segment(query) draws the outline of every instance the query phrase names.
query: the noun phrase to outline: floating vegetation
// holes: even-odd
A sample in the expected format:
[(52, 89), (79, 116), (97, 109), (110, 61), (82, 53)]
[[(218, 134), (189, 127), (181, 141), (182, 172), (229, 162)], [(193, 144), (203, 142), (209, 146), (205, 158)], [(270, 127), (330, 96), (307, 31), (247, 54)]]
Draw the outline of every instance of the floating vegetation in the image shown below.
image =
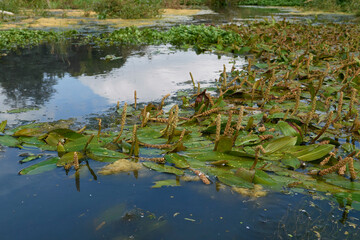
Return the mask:
[(166, 187), (172, 186), (170, 187), (180, 186), (180, 182), (174, 179), (169, 179), (167, 180), (162, 180), (154, 182), (155, 184), (151, 187), (154, 188), (160, 188), (165, 186)]
[[(192, 80), (193, 91), (179, 97), (177, 104), (164, 108), (168, 95), (164, 96), (162, 102), (130, 107), (126, 103), (121, 111), (118, 105), (111, 118), (121, 125), (114, 129), (105, 129), (98, 118), (98, 129), (76, 131), (66, 127), (56, 128), (49, 124), (33, 124), (10, 130), (5, 129), (6, 123), (0, 124), (5, 132), (0, 138), (0, 145), (16, 147), (30, 145), (45, 150), (57, 151), (59, 158), (56, 165), (70, 171), (81, 167), (90, 159), (102, 162), (115, 162), (108, 169), (131, 160), (140, 161), (143, 166), (158, 172), (180, 176), (194, 176), (207, 185), (221, 183), (230, 186), (237, 192), (250, 196), (263, 196), (269, 191), (280, 191), (293, 189), (325, 192), (360, 202), (360, 186), (357, 175), (360, 170), (359, 151), (354, 143), (360, 140), (359, 101), (360, 68), (359, 51), (360, 27), (351, 25), (337, 25), (315, 26), (272, 21), (240, 26), (233, 25), (220, 28), (200, 26), (177, 27), (165, 32), (147, 29), (141, 30), (135, 28), (119, 30), (87, 41), (98, 44), (149, 43), (169, 42), (175, 45), (187, 43), (201, 51), (214, 49), (247, 55), (248, 65), (245, 69), (224, 69), (215, 83), (216, 94), (209, 94)], [(184, 97), (189, 104), (180, 105)], [(347, 139), (346, 143), (338, 139)], [(29, 172), (23, 169), (22, 174)]]
[(262, 186), (257, 184), (255, 184), (253, 189), (244, 188), (238, 187), (232, 187), (232, 189), (233, 191), (245, 196), (252, 197), (252, 198), (263, 197), (267, 195), (267, 191), (264, 191)]
[(142, 168), (142, 164), (130, 161), (131, 160), (122, 159), (120, 159), (108, 165), (107, 165), (101, 169), (98, 173), (104, 175), (108, 175), (115, 174), (123, 172), (127, 172), (136, 171), (140, 170)]
[(21, 108), (17, 109), (14, 109), (6, 111), (8, 113), (21, 113), (30, 111), (39, 110), (39, 108)]

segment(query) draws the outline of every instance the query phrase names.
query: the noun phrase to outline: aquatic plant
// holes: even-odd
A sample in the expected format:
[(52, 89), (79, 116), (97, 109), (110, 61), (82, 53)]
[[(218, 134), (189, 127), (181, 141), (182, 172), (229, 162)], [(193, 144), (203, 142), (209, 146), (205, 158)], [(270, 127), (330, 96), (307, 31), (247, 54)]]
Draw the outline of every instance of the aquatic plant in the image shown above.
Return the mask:
[[(10, 130), (6, 128), (6, 121), (0, 125), (5, 134), (0, 137), (0, 144), (6, 146), (34, 146), (44, 150), (57, 151), (57, 155), (21, 170), (20, 174), (33, 174), (63, 166), (68, 171), (86, 166), (89, 160), (104, 162), (114, 162), (120, 159), (142, 163), (145, 167), (160, 172), (181, 176), (185, 174), (199, 177), (204, 184), (220, 183), (234, 187), (234, 191), (253, 196), (262, 196), (264, 191), (290, 189), (326, 192), (360, 202), (360, 186), (356, 176), (360, 170), (359, 151), (353, 142), (360, 139), (358, 112), (359, 84), (359, 27), (354, 25), (337, 25), (315, 26), (285, 22), (264, 22), (241, 26), (229, 25), (223, 29), (211, 27), (204, 33), (199, 32), (207, 26), (179, 26), (164, 32), (154, 30), (131, 28), (87, 39), (87, 43), (116, 45), (126, 42), (131, 43), (170, 42), (180, 46), (180, 35), (185, 36), (183, 42), (204, 50), (219, 49), (216, 45), (221, 44), (221, 50), (247, 55), (248, 66), (239, 70), (235, 66), (230, 70), (224, 68), (212, 88), (217, 93), (210, 95), (192, 81), (193, 90), (187, 96), (191, 104), (175, 104), (165, 109), (167, 95), (157, 103), (149, 103), (144, 105), (116, 107), (111, 117), (122, 125), (111, 129), (102, 129), (86, 130), (70, 130), (68, 125), (56, 123), (40, 123), (23, 126)], [(346, 144), (337, 139), (350, 139)]]

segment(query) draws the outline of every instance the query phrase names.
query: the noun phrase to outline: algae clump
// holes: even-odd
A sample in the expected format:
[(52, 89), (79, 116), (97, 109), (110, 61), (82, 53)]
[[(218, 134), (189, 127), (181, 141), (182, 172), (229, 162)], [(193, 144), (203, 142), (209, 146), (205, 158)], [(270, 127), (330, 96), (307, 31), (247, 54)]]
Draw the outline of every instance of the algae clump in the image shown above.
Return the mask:
[(116, 161), (115, 162), (105, 166), (99, 172), (99, 174), (105, 175), (118, 174), (116, 173), (135, 171), (140, 170), (142, 167), (143, 166), (139, 163), (134, 162), (124, 159), (120, 159)]

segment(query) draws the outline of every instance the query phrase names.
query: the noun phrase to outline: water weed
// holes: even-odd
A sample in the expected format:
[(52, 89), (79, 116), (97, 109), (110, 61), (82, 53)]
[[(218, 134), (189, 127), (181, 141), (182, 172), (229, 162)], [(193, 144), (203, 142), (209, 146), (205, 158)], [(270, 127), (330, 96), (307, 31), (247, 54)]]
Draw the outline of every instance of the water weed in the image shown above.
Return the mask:
[[(181, 100), (167, 107), (167, 94), (162, 101), (134, 106), (124, 105), (122, 110), (118, 105), (108, 118), (116, 120), (105, 129), (100, 120), (97, 129), (78, 131), (67, 126), (58, 127), (55, 123), (42, 123), (23, 126), (13, 129), (6, 128), (6, 122), (0, 124), (5, 133), (0, 138), (0, 145), (15, 147), (29, 144), (44, 150), (51, 150), (60, 158), (48, 160), (26, 167), (20, 174), (38, 171), (53, 170), (52, 166), (43, 169), (44, 165), (64, 167), (66, 171), (76, 171), (85, 165), (86, 159), (103, 162), (114, 162), (119, 159), (141, 162), (144, 166), (153, 170), (181, 176), (185, 174), (198, 176), (206, 186), (215, 183), (249, 190), (236, 192), (253, 192), (261, 185), (261, 191), (305, 190), (331, 193), (337, 197), (351, 199), (355, 202), (360, 202), (360, 188), (357, 174), (360, 169), (359, 156), (360, 151), (352, 141), (360, 141), (358, 118), (359, 107), (358, 98), (360, 61), (358, 56), (360, 29), (357, 25), (310, 25), (280, 21), (263, 21), (242, 26), (230, 25), (219, 28), (211, 26), (177, 26), (166, 31), (132, 28), (121, 29), (110, 33), (89, 36), (77, 42), (80, 44), (92, 44), (96, 46), (131, 44), (159, 44), (170, 43), (179, 47), (192, 48), (200, 52), (207, 51), (229, 52), (238, 55), (246, 55), (249, 59), (247, 68), (238, 69), (234, 66), (231, 70), (223, 68), (210, 96), (200, 86), (196, 87), (195, 80), (190, 83), (193, 89), (185, 97), (190, 104), (181, 104)], [(57, 41), (42, 32), (34, 32), (46, 39)], [(337, 139), (353, 139), (345, 143)], [(25, 31), (20, 34), (35, 34)]]

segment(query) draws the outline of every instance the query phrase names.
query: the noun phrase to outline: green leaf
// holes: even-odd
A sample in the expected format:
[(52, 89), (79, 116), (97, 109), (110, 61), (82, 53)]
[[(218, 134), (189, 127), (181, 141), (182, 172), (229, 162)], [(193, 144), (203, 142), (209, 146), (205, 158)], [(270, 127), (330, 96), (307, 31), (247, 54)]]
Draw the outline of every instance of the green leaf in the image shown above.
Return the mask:
[(45, 140), (48, 145), (53, 146), (58, 146), (56, 145), (60, 142), (64, 142), (64, 137), (54, 132), (50, 132), (52, 133), (49, 133)]
[(158, 164), (153, 162), (143, 162), (143, 164), (144, 166), (156, 171), (161, 172), (174, 174), (179, 176), (184, 174), (185, 173), (181, 170), (174, 167), (162, 164)]
[(61, 136), (67, 140), (73, 141), (75, 140), (83, 137), (83, 135), (76, 132), (70, 129), (63, 128), (59, 128), (59, 129), (52, 130), (52, 131), (48, 133), (55, 133)]
[(22, 129), (17, 131), (12, 135), (16, 137), (25, 136), (27, 137), (38, 136), (40, 135), (39, 129), (28, 128), (24, 128), (26, 129)]
[(238, 54), (242, 55), (240, 54), (245, 54), (249, 53), (252, 49), (252, 48), (248, 46), (245, 46), (241, 48), (238, 53)]
[(253, 145), (258, 143), (262, 140), (256, 135), (255, 135), (251, 134), (253, 135), (248, 135), (237, 139), (235, 143), (237, 147), (238, 146), (244, 146)]
[(233, 138), (226, 136), (221, 136), (217, 144), (217, 146), (216, 151), (221, 152), (227, 152), (231, 151), (233, 143)]
[(308, 86), (311, 98), (311, 101), (315, 96), (315, 90), (313, 85), (311, 81)]
[(217, 179), (221, 182), (229, 186), (239, 187), (248, 188), (253, 188), (253, 184), (245, 180), (238, 176), (237, 176), (231, 172), (228, 171), (217, 175)]
[(325, 156), (331, 152), (333, 150), (334, 146), (334, 145), (329, 144), (321, 145), (315, 144), (317, 145), (304, 146), (303, 150), (297, 151), (287, 151), (298, 158), (299, 160), (304, 161), (313, 161), (321, 158)]
[(43, 156), (42, 154), (34, 155), (33, 154), (29, 156), (24, 159), (20, 160), (20, 163), (24, 163), (32, 161), (42, 157)]
[(110, 150), (103, 148), (93, 148), (86, 152), (86, 154), (87, 156), (92, 159), (96, 161), (105, 162), (113, 162), (119, 159), (128, 158), (129, 156), (123, 153), (118, 152)]
[(297, 141), (297, 137), (284, 136), (286, 137), (281, 137), (273, 140), (268, 143), (264, 149), (265, 149), (266, 154), (270, 154), (278, 151), (295, 145)]
[(355, 150), (354, 145), (350, 143), (345, 143), (341, 145), (341, 149), (342, 148), (347, 152), (351, 152)]
[[(73, 163), (74, 159), (74, 152), (69, 152), (65, 154), (58, 160), (56, 164), (58, 167), (65, 166), (66, 164), (70, 164)], [(84, 156), (81, 152), (77, 152), (79, 161), (84, 158)]]
[(246, 132), (247, 131), (251, 128), (252, 128), (254, 120), (254, 118), (252, 117), (250, 117), (245, 128)]
[(5, 135), (4, 136), (0, 136), (0, 145), (10, 147), (15, 147), (19, 146), (20, 142), (15, 138), (11, 136)]
[(37, 147), (39, 147), (47, 144), (43, 141), (38, 139), (40, 138), (37, 137), (21, 137), (17, 138), (19, 142), (21, 142), (23, 144), (33, 145)]
[(343, 188), (351, 190), (355, 190), (360, 191), (360, 182), (353, 182), (348, 179), (347, 179), (343, 177), (330, 175), (328, 176), (327, 177), (326, 182), (333, 185)]
[(179, 181), (178, 181), (174, 179), (170, 179), (168, 180), (162, 180), (154, 182), (156, 184), (151, 187), (152, 188), (160, 188), (165, 186), (167, 187), (172, 186), (170, 187), (181, 186)]
[(4, 132), (5, 128), (7, 124), (7, 120), (5, 120), (1, 122), (0, 125), (0, 132)]
[(20, 108), (16, 109), (9, 110), (6, 112), (11, 114), (14, 113), (21, 113), (35, 110), (39, 110), (39, 108)]
[(279, 184), (265, 172), (257, 169), (256, 171), (255, 169), (255, 173), (253, 181), (254, 184), (259, 184), (272, 186), (277, 185)]
[(251, 170), (244, 168), (240, 167), (242, 168), (237, 169), (236, 173), (234, 174), (237, 176), (248, 182), (252, 183), (255, 175), (255, 170)]
[(19, 173), (21, 175), (32, 175), (41, 173), (55, 169), (57, 167), (56, 164), (59, 160), (59, 158), (58, 157), (55, 157), (51, 158), (33, 165), (21, 170)]
[(255, 66), (261, 69), (265, 69), (268, 68), (268, 64), (266, 63), (256, 63)]
[(281, 132), (282, 132), (284, 136), (297, 137), (297, 141), (296, 143), (297, 145), (301, 143), (303, 141), (302, 136), (297, 130), (288, 123), (283, 121), (279, 121), (277, 125), (277, 126)]
[(285, 154), (281, 160), (282, 163), (287, 167), (289, 167), (294, 170), (298, 169), (300, 167), (301, 163), (298, 158), (290, 154), (286, 154), (286, 156)]
[(189, 168), (189, 163), (187, 162), (185, 157), (180, 155), (176, 153), (169, 153), (171, 154), (167, 154), (164, 156), (166, 161), (175, 165), (176, 167), (184, 169)]

